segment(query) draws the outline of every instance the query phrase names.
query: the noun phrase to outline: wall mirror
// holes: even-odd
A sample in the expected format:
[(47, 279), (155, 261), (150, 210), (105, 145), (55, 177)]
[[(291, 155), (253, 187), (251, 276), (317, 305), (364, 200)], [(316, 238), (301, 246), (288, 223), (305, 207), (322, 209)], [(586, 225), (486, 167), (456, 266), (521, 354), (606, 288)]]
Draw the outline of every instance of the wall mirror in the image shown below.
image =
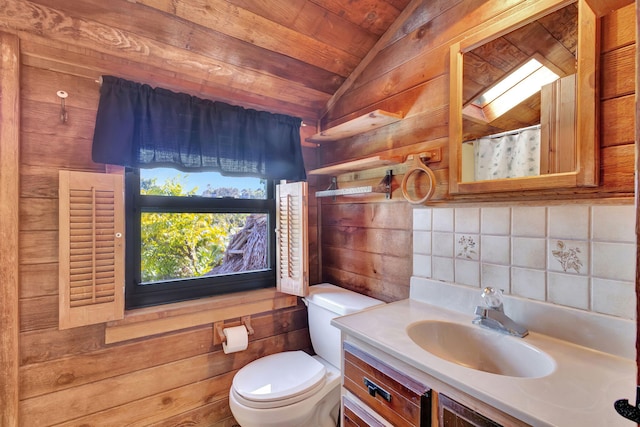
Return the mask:
[(598, 185), (598, 165), (596, 77), (598, 25), (595, 13), (584, 0), (567, 1), (523, 2), (518, 6), (496, 17), (485, 26), (451, 47), (450, 128), (450, 193), (457, 194), (571, 188)]

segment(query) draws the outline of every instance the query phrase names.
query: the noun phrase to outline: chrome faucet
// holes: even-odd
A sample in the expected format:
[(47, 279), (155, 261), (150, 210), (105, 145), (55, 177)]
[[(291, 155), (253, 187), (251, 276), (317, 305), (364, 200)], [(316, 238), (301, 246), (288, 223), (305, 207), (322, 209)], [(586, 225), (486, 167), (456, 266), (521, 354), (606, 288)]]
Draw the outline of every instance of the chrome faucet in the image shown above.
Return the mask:
[(471, 323), (506, 334), (522, 338), (528, 334), (528, 330), (511, 319), (504, 312), (502, 298), (502, 292), (491, 287), (485, 287), (482, 292), (482, 296), (485, 306), (476, 306), (475, 313), (477, 316)]

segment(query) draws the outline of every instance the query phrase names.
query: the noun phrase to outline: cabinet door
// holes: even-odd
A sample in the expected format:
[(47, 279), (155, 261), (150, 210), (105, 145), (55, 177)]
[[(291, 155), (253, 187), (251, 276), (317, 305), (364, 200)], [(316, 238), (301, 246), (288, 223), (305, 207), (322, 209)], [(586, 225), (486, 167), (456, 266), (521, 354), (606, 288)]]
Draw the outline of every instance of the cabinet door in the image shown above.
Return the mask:
[(431, 412), (430, 388), (349, 343), (344, 342), (344, 387), (352, 393), (364, 404), (395, 426), (430, 426)]
[(438, 394), (439, 427), (502, 427), (501, 425), (472, 410), (442, 394)]

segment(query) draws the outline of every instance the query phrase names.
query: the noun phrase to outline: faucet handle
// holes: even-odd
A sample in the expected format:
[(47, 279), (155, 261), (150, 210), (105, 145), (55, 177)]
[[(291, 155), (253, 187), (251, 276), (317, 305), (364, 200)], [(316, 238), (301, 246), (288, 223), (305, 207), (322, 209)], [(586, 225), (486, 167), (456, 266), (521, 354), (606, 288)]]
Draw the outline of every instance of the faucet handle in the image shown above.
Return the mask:
[(502, 292), (492, 287), (485, 287), (481, 295), (486, 306), (494, 309), (498, 309), (502, 308), (503, 304)]

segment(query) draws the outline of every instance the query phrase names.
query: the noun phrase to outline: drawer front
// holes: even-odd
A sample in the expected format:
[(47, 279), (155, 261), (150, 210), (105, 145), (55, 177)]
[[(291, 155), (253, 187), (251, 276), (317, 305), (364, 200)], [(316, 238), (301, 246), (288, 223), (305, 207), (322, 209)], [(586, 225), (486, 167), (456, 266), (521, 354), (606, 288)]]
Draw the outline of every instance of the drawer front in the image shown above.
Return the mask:
[(438, 394), (438, 404), (439, 420), (440, 426), (473, 427), (502, 427), (501, 425), (459, 403), (443, 394)]
[(343, 427), (385, 427), (383, 423), (380, 422), (368, 413), (361, 407), (346, 396), (343, 396)]
[(394, 425), (413, 426), (429, 426), (431, 418), (430, 388), (418, 382), (358, 348), (345, 342), (344, 347), (344, 387), (356, 396), (365, 404), (388, 421)]

